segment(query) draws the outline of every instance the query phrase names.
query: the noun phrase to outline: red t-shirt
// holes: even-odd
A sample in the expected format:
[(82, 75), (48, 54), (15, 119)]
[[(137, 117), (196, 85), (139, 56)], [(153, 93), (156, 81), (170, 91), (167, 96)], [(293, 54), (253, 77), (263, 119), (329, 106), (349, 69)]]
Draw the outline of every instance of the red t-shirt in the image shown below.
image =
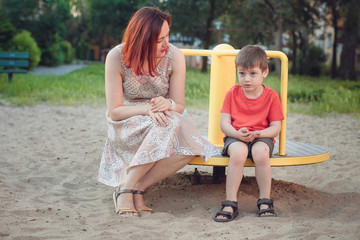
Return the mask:
[(249, 131), (255, 131), (264, 129), (270, 126), (270, 122), (277, 121), (284, 119), (280, 100), (277, 92), (271, 89), (264, 85), (264, 89), (263, 93), (259, 97), (255, 99), (251, 99), (247, 98), (243, 92), (241, 85), (235, 85), (228, 91), (225, 97), (223, 105), (221, 111), (223, 113), (227, 113), (231, 115), (231, 123), (233, 127), (237, 130), (245, 126)]

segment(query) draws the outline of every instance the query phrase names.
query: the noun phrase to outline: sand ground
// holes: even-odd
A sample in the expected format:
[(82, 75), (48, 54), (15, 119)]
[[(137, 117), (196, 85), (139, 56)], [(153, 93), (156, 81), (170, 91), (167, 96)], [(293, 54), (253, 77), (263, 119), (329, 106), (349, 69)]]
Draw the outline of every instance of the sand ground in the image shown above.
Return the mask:
[[(278, 218), (256, 218), (257, 185), (254, 176), (254, 168), (245, 168), (245, 182), (240, 186), (239, 199), (240, 217), (229, 223), (216, 223), (211, 219), (218, 210), (225, 196), (225, 185), (210, 183), (212, 168), (189, 165), (177, 173), (148, 190), (145, 201), (156, 211), (152, 214), (138, 218), (126, 218), (115, 215), (111, 195), (114, 189), (97, 182), (97, 173), (106, 135), (105, 106), (96, 107), (88, 106), (69, 107), (63, 106), (41, 106), (14, 107), (2, 105), (0, 109), (0, 160), (1, 164), (0, 177), (0, 213), (1, 217), (0, 234), (1, 239), (197, 239), (316, 239), (320, 240), (333, 239), (360, 239), (360, 119), (347, 115), (328, 116), (322, 118), (298, 114), (288, 114), (287, 140), (317, 144), (327, 147), (330, 151), (330, 159), (323, 163), (303, 166), (273, 167), (273, 195)], [(193, 110), (187, 114), (205, 136), (207, 129), (207, 110)], [(194, 184), (194, 171), (197, 167), (201, 174), (201, 184)]]

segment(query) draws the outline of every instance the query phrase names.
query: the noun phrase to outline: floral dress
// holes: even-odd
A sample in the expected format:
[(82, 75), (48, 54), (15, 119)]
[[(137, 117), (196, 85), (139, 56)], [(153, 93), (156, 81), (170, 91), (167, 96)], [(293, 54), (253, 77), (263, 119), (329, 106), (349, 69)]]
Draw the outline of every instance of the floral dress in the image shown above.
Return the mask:
[[(149, 115), (137, 115), (121, 121), (113, 121), (106, 111), (106, 117), (108, 128), (108, 134), (101, 160), (98, 178), (99, 181), (110, 186), (119, 186), (131, 167), (158, 161), (165, 158), (175, 155), (182, 155), (201, 156), (206, 159), (205, 152), (204, 141), (195, 126), (187, 119), (176, 112), (172, 112), (174, 119), (168, 118), (170, 124), (165, 127), (156, 125)], [(149, 104), (150, 99), (155, 97), (162, 96), (168, 99), (169, 82), (172, 72), (172, 55), (175, 47), (170, 44), (169, 52), (161, 59), (158, 65), (157, 71), (159, 75), (153, 77), (149, 75), (136, 76), (130, 68), (125, 67), (122, 60), (121, 65), (123, 84), (123, 105)], [(115, 47), (121, 59), (121, 50), (123, 43)]]

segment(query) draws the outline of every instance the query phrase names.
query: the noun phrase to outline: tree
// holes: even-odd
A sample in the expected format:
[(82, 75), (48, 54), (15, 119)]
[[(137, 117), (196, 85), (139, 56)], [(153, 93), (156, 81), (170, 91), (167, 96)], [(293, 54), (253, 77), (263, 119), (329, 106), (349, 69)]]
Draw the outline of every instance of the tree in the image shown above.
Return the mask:
[(89, 41), (94, 44), (98, 44), (101, 49), (105, 47), (110, 47), (111, 44), (120, 42), (124, 30), (130, 18), (134, 12), (138, 9), (138, 4), (142, 1), (114, 0), (104, 0), (100, 1), (96, 0), (87, 0), (88, 6), (89, 32)]
[(342, 15), (344, 19), (343, 32), (342, 34), (343, 38), (343, 47), (341, 55), (341, 59), (339, 71), (339, 76), (344, 80), (348, 79), (353, 80), (357, 79), (356, 75), (355, 66), (355, 51), (359, 37), (359, 25), (360, 17), (359, 19), (360, 9), (360, 5), (359, 1), (355, 0), (351, 0), (343, 6)]
[[(196, 38), (201, 39), (202, 43), (204, 49), (209, 49), (212, 43), (212, 32), (210, 29), (213, 25), (214, 20), (222, 15), (226, 8), (232, 5), (229, 0), (184, 0), (180, 1), (176, 0), (167, 0), (162, 2), (161, 8), (165, 9), (169, 11), (173, 18), (172, 27), (171, 26), (172, 33), (178, 33), (185, 37), (188, 37), (194, 40)], [(202, 73), (207, 71), (207, 57), (203, 57)]]
[[(305, 60), (308, 52), (312, 46), (309, 46), (308, 42), (309, 36), (313, 34), (316, 28), (318, 28), (317, 20), (319, 19), (320, 15), (318, 10), (319, 8), (319, 2), (315, 1), (305, 0), (290, 0), (289, 2), (291, 7), (289, 7), (289, 13), (287, 14), (286, 25), (287, 30), (290, 34), (291, 41), (289, 42), (291, 49), (291, 55), (290, 55), (292, 64), (291, 73), (294, 74), (298, 74), (302, 75), (307, 64)], [(297, 56), (298, 49), (300, 49), (300, 57)]]
[(326, 13), (330, 15), (331, 17), (330, 23), (334, 30), (334, 39), (332, 47), (332, 51), (331, 70), (331, 77), (336, 79), (337, 75), (337, 55), (338, 35), (339, 29), (338, 25), (338, 21), (340, 17), (340, 4), (342, 0), (321, 0), (321, 2), (325, 3), (326, 9)]
[(0, 2), (6, 16), (19, 32), (23, 29), (29, 31), (35, 39), (42, 53), (41, 63), (45, 65), (54, 65), (59, 64), (57, 57), (60, 50), (61, 42), (66, 38), (66, 29), (65, 22), (71, 18), (70, 11), (70, 0), (24, 0), (3, 0)]

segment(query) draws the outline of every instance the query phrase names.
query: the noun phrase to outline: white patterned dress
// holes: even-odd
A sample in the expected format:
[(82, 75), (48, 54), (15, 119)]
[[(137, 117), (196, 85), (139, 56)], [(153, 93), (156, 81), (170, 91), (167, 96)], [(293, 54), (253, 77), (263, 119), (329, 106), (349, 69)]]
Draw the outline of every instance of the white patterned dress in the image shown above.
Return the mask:
[[(119, 186), (131, 167), (139, 165), (154, 162), (175, 155), (183, 155), (200, 156), (205, 157), (204, 142), (196, 127), (188, 120), (176, 112), (172, 112), (174, 119), (168, 118), (170, 124), (165, 127), (156, 125), (149, 115), (139, 115), (120, 121), (113, 121), (106, 111), (106, 117), (108, 128), (108, 136), (102, 156), (99, 171), (98, 180), (103, 183), (110, 186)], [(149, 75), (136, 76), (131, 69), (125, 67), (123, 61), (121, 61), (122, 76), (123, 82), (123, 104), (127, 105), (148, 104), (151, 98), (162, 96), (168, 99), (169, 82), (172, 72), (172, 55), (175, 48), (170, 44), (169, 52), (162, 58), (158, 65), (157, 71), (159, 76), (152, 77)], [(123, 45), (121, 44), (115, 47), (121, 58), (121, 49)]]

